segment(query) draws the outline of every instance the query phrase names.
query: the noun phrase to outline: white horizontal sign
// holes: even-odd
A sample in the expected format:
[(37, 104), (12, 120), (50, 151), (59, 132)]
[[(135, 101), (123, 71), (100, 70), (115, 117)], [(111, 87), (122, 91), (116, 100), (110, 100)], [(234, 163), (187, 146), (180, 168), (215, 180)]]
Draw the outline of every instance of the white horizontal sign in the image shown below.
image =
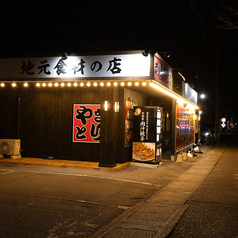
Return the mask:
[(30, 58), (14, 58), (0, 59), (0, 79), (13, 79), (48, 78), (62, 78), (105, 77), (133, 77), (150, 76), (150, 57), (145, 57), (141, 54), (122, 54), (120, 55), (111, 55), (77, 56), (69, 56), (65, 59), (61, 57), (52, 57)]

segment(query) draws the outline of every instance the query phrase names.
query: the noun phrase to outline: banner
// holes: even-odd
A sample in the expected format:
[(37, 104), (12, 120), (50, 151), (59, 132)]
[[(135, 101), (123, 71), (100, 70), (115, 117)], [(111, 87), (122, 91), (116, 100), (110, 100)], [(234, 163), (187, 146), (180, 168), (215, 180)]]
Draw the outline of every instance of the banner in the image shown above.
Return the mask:
[(162, 137), (162, 120), (161, 122), (162, 114), (162, 108), (158, 107), (145, 107), (147, 106), (142, 107), (136, 106), (134, 109), (133, 137), (133, 146), (132, 157), (133, 161), (150, 162), (148, 161), (155, 163), (159, 161), (162, 155), (162, 145), (161, 141)]
[(100, 115), (101, 105), (99, 104), (74, 104), (73, 107), (73, 142), (95, 143), (100, 143)]

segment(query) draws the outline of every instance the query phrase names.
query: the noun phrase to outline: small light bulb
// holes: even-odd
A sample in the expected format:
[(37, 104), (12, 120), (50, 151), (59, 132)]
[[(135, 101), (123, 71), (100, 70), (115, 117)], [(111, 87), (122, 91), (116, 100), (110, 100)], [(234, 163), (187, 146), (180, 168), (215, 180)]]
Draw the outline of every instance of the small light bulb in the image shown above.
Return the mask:
[(104, 86), (104, 83), (102, 82), (101, 81), (100, 86)]
[(96, 83), (98, 82), (94, 82), (93, 86), (94, 84), (95, 88), (98, 84)]
[(64, 87), (65, 85), (65, 83), (63, 81), (61, 84), (61, 87)]
[(123, 82), (121, 82), (121, 86), (124, 86), (126, 84)]
[(42, 86), (45, 87), (46, 87), (46, 83), (43, 83)]
[(81, 81), (80, 86), (83, 87), (84, 85), (83, 81), (82, 83)]
[(78, 85), (78, 83), (76, 81), (74, 84), (74, 87), (77, 87)]
[(16, 83), (14, 83), (16, 82), (12, 83), (12, 87), (16, 87)]
[(50, 87), (52, 87), (52, 83), (51, 82), (47, 85)]
[(133, 84), (130, 82), (128, 82), (128, 86), (131, 86)]
[(39, 87), (40, 87), (40, 83), (36, 83), (36, 86)]
[(1, 83), (1, 87), (5, 87), (5, 84), (3, 83)]
[(24, 84), (24, 87), (28, 87), (28, 83), (26, 81)]
[(111, 86), (111, 83), (109, 82), (108, 81), (107, 86)]
[(144, 82), (143, 81), (142, 86), (146, 86), (146, 82)]
[(68, 87), (71, 87), (71, 83), (69, 81), (67, 84)]
[(53, 85), (56, 87), (60, 86), (59, 85), (57, 82)]
[(118, 83), (116, 82), (114, 82), (114, 86), (118, 86)]
[(89, 82), (86, 84), (89, 88), (91, 85), (91, 83)]
[(139, 83), (137, 82), (136, 81), (135, 86), (139, 86)]

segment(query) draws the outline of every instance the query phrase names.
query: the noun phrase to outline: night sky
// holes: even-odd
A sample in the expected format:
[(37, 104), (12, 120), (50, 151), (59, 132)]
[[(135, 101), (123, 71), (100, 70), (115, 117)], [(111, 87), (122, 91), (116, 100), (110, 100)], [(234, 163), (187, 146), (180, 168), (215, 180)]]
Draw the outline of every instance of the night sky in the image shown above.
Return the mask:
[(217, 45), (219, 45), (220, 58), (219, 62), (220, 76), (221, 116), (238, 117), (238, 100), (236, 94), (238, 83), (237, 75), (238, 71), (237, 55), (238, 51), (238, 29), (230, 30), (218, 29), (215, 25), (223, 25), (214, 16), (214, 12), (228, 14), (223, 5), (227, 5), (238, 8), (238, 4), (233, 1), (217, 0), (172, 0), (166, 1), (137, 2), (129, 2), (125, 4), (120, 1), (97, 1), (59, 2), (53, 6), (51, 2), (38, 2), (30, 5), (19, 3), (9, 4), (0, 16), (1, 36), (0, 57), (21, 57), (31, 55), (58, 55), (64, 52), (78, 53), (92, 51), (139, 50), (149, 49), (153, 52), (167, 52), (172, 56), (165, 59), (171, 66), (182, 73), (190, 84), (194, 85), (196, 91), (207, 94), (207, 98), (204, 103), (209, 109), (214, 110), (215, 92), (215, 68)]

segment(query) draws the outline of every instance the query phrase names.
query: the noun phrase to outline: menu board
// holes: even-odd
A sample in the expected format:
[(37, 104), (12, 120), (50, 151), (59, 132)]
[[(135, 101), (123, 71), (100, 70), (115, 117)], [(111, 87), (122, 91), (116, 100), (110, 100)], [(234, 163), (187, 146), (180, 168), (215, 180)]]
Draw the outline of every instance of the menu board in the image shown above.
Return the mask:
[(161, 141), (162, 135), (162, 108), (156, 107), (149, 107), (134, 107), (134, 112), (133, 135), (133, 146), (132, 157), (133, 161), (139, 161), (144, 162), (148, 161), (156, 163), (162, 155), (162, 145)]
[(176, 135), (176, 150), (178, 150), (190, 144), (195, 142), (194, 135), (194, 127), (195, 123), (194, 118), (194, 110), (190, 109), (192, 108), (184, 107), (183, 105), (179, 104), (177, 106), (177, 112)]
[(162, 136), (162, 111), (161, 109), (157, 109), (157, 117), (156, 132), (156, 142), (159, 142)]

